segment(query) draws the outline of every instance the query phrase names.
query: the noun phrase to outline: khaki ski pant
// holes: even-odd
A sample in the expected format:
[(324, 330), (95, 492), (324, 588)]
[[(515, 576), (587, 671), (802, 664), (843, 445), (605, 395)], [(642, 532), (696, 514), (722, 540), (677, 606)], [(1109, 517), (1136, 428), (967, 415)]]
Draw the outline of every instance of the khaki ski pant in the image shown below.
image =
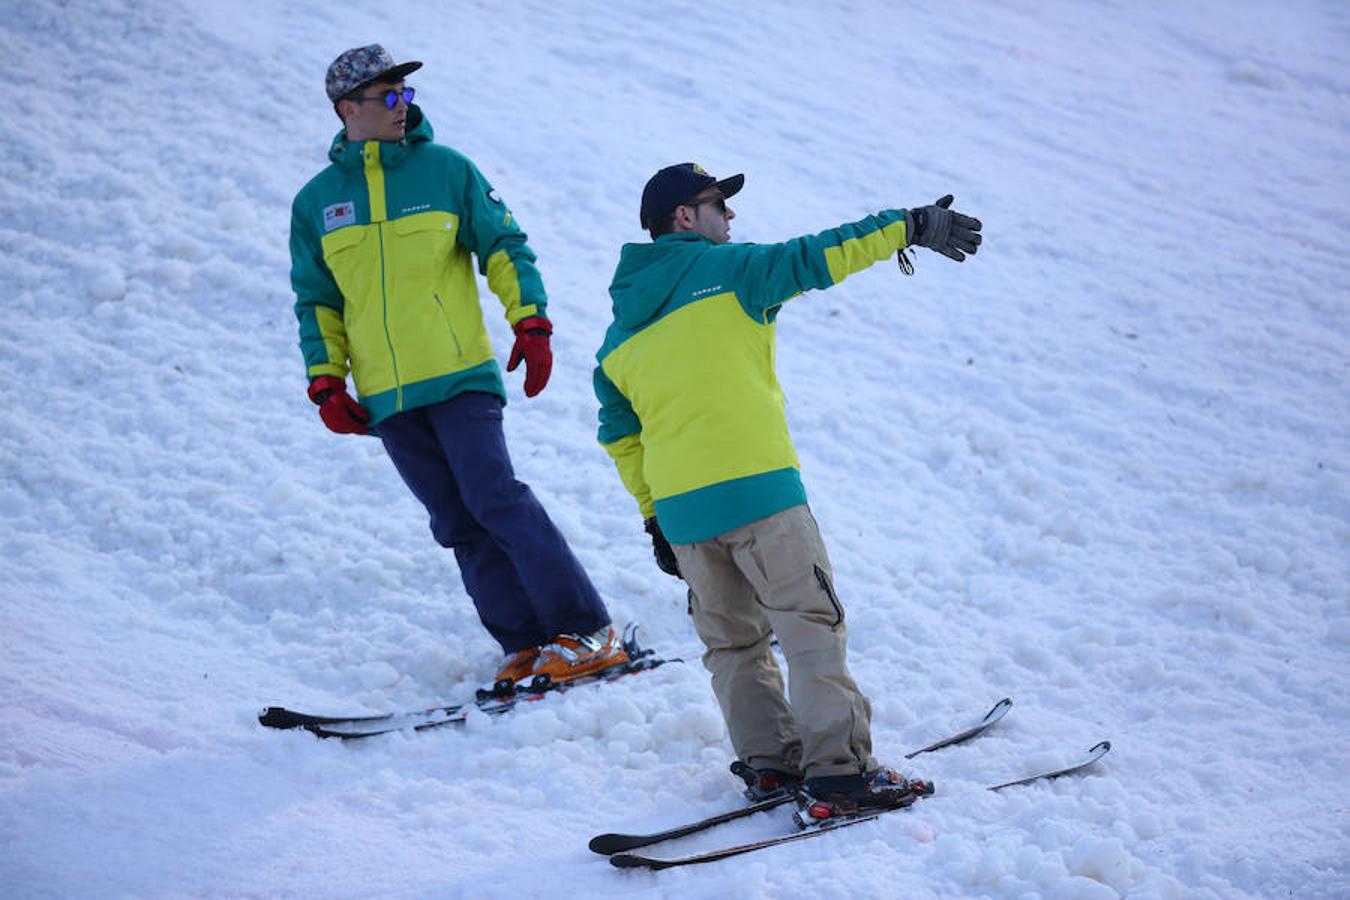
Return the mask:
[[(703, 658), (738, 758), (757, 768), (770, 767), (814, 777), (861, 773), (877, 767), (871, 754), (870, 705), (847, 671), (845, 613), (834, 592), (830, 563), (816, 521), (804, 503), (704, 541), (672, 545), (683, 576), (689, 586), (693, 622), (707, 649)], [(775, 635), (786, 660), (791, 701), (785, 697), (783, 679), (769, 643)]]

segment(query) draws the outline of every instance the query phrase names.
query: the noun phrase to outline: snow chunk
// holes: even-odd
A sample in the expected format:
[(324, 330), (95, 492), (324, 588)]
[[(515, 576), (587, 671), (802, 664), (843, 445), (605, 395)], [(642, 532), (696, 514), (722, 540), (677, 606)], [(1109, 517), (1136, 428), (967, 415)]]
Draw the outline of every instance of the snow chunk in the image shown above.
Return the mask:
[(970, 427), (967, 436), (972, 450), (979, 456), (992, 459), (999, 458), (1014, 442), (1008, 433), (985, 423), (979, 423)]
[(1156, 814), (1149, 812), (1136, 813), (1131, 817), (1129, 823), (1136, 836), (1144, 840), (1151, 840), (1161, 835), (1163, 831), (1162, 823)]
[(652, 588), (652, 578), (642, 573), (629, 569), (621, 569), (616, 576), (619, 586), (625, 593), (636, 595), (647, 595)]
[(162, 260), (155, 268), (155, 278), (157, 283), (164, 288), (175, 294), (182, 294), (190, 289), (192, 274), (192, 267), (187, 261), (176, 258)]
[(1120, 894), (1111, 888), (1085, 877), (1078, 876), (1072, 878), (1058, 886), (1054, 891), (1047, 895), (1055, 900), (1118, 900)]
[(1129, 880), (1131, 858), (1122, 841), (1115, 838), (1099, 838), (1085, 837), (1074, 843), (1066, 861), (1071, 872), (1110, 885), (1120, 886)]
[(358, 669), (358, 682), (364, 690), (381, 690), (390, 688), (397, 684), (401, 676), (399, 672), (391, 664), (381, 661), (372, 661), (362, 664)]
[(1291, 559), (1283, 550), (1272, 544), (1264, 543), (1250, 545), (1236, 549), (1235, 554), (1239, 564), (1265, 574), (1278, 575), (1287, 574), (1292, 567)]
[(99, 303), (119, 301), (125, 297), (127, 290), (127, 284), (125, 274), (119, 267), (111, 264), (106, 264), (101, 271), (92, 278), (89, 287), (91, 297)]
[(545, 708), (531, 710), (529, 715), (508, 717), (507, 730), (514, 743), (519, 746), (540, 746), (563, 737), (566, 733), (566, 727), (554, 710)]
[(244, 231), (250, 228), (255, 222), (256, 214), (254, 207), (246, 201), (237, 200), (221, 203), (217, 208), (217, 221), (222, 227), (231, 231)]

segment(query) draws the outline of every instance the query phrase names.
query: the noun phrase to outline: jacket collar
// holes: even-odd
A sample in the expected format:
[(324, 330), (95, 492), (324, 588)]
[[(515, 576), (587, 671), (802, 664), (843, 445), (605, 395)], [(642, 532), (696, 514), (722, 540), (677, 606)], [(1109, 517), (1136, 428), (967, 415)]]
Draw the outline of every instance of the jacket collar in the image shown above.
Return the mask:
[(399, 141), (375, 141), (353, 142), (348, 140), (345, 127), (339, 131), (331, 143), (328, 156), (333, 164), (343, 167), (361, 167), (363, 163), (363, 148), (370, 144), (378, 147), (381, 167), (397, 166), (416, 144), (431, 141), (434, 134), (431, 124), (417, 105), (409, 105), (407, 127), (404, 138)]

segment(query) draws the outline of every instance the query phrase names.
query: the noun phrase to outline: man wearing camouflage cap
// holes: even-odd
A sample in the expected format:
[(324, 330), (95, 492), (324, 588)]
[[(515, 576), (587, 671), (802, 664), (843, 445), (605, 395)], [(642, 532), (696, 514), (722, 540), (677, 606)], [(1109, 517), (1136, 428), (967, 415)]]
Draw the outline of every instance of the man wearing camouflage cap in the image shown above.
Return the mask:
[[(469, 158), (433, 141), (432, 128), (403, 79), (422, 63), (397, 63), (381, 45), (370, 45), (345, 51), (328, 67), (326, 92), (344, 126), (328, 149), (330, 164), (302, 189), (293, 202), (290, 244), (295, 308), (311, 398), (327, 428), (338, 434), (377, 434), (405, 483), (428, 510), (432, 534), (441, 545), (454, 550), (464, 582), (483, 624), (507, 654), (494, 682), (499, 691), (542, 674), (559, 683), (627, 659), (602, 600), (530, 488), (515, 479), (501, 428), (506, 389), (482, 318), (472, 260), (500, 301), (516, 336), (507, 370), (526, 362), (525, 395), (532, 398), (547, 385), (552, 362), (545, 290), (525, 235), (500, 197)], [(345, 377), (350, 370), (357, 397), (348, 393)]]

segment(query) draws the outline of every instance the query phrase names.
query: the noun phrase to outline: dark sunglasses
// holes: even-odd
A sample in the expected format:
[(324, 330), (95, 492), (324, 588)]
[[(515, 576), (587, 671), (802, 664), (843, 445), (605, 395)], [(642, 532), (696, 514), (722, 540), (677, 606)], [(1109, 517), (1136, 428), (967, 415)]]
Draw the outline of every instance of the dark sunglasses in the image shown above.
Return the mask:
[(726, 202), (726, 197), (715, 197), (691, 200), (679, 205), (695, 207), (705, 204), (712, 204), (716, 212), (720, 214), (725, 215), (727, 209)]
[(411, 104), (415, 96), (415, 89), (411, 87), (404, 87), (401, 91), (391, 89), (381, 94), (373, 96), (355, 96), (347, 98), (355, 102), (361, 103), (382, 100), (388, 109), (394, 109), (400, 98), (406, 104)]

